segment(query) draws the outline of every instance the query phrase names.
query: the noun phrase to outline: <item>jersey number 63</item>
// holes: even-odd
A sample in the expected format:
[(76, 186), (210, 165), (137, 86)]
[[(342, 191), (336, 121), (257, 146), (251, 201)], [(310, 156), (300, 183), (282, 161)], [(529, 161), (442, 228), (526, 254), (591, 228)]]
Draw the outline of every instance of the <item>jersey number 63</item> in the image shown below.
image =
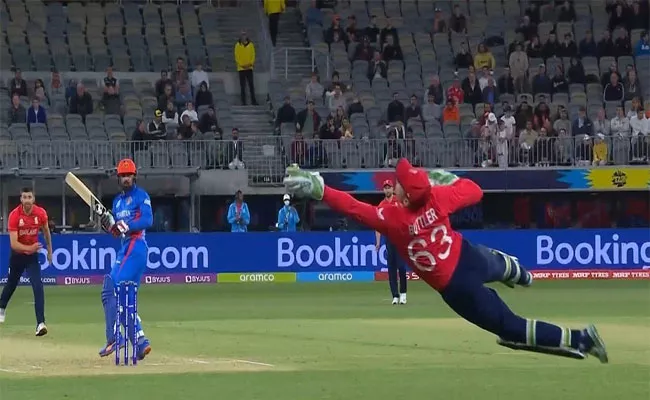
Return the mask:
[[(452, 237), (448, 235), (447, 227), (444, 225), (438, 225), (433, 228), (428, 241), (424, 238), (414, 238), (408, 245), (408, 253), (410, 259), (419, 270), (428, 272), (433, 270), (437, 264), (437, 260), (446, 260), (450, 253), (453, 241)], [(439, 253), (435, 255), (427, 248), (431, 246), (439, 250)]]

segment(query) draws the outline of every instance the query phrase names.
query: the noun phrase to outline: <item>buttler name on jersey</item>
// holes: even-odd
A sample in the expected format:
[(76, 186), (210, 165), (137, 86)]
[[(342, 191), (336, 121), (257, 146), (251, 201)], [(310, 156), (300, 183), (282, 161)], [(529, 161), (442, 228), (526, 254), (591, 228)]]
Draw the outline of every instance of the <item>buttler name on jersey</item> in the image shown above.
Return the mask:
[(438, 218), (437, 214), (433, 208), (428, 208), (424, 213), (417, 217), (412, 225), (409, 225), (409, 234), (412, 236), (418, 236), (419, 232), (427, 229), (437, 222)]

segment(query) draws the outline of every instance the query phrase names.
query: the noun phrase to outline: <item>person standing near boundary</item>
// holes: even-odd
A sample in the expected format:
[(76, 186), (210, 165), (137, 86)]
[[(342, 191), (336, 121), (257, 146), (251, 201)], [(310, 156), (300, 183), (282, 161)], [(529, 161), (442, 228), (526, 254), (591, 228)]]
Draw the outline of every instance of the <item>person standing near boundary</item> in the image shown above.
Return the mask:
[(252, 105), (258, 105), (255, 94), (254, 79), (253, 71), (255, 62), (256, 54), (255, 46), (250, 40), (246, 31), (242, 31), (239, 41), (235, 44), (234, 51), (234, 56), (239, 77), (241, 102), (244, 107), (247, 103), (246, 98), (246, 86), (247, 82), (250, 92)]
[(29, 188), (22, 188), (20, 199), (21, 204), (11, 211), (8, 218), (8, 228), (11, 247), (7, 282), (0, 296), (0, 323), (5, 322), (6, 308), (17, 287), (24, 272), (27, 272), (32, 287), (37, 326), (35, 335), (39, 337), (46, 335), (48, 331), (45, 321), (45, 298), (43, 285), (41, 279), (41, 268), (38, 258), (38, 254), (42, 246), (38, 239), (39, 231), (42, 231), (46, 243), (48, 263), (52, 264), (52, 243), (47, 214), (45, 209), (36, 205), (33, 190)]
[[(392, 296), (392, 305), (403, 304), (407, 304), (406, 292), (407, 294), (407, 284), (406, 269), (398, 254), (397, 250), (393, 244), (386, 240), (386, 256), (390, 289)], [(393, 184), (391, 180), (385, 180), (383, 183), (383, 190), (386, 197), (380, 202), (379, 207), (397, 206), (396, 198), (393, 194)], [(381, 244), (381, 233), (376, 230), (376, 251), (379, 251)], [(398, 289), (398, 271), (399, 273), (399, 292)]]

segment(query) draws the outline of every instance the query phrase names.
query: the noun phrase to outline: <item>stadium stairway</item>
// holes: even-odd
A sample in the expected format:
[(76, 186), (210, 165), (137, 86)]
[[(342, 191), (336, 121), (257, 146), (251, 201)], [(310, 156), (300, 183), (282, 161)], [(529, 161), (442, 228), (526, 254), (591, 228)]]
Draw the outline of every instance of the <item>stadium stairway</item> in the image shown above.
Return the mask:
[[(234, 45), (241, 35), (242, 30), (246, 30), (251, 41), (255, 44), (257, 53), (255, 69), (258, 71), (268, 71), (268, 66), (265, 57), (260, 53), (264, 51), (261, 41), (263, 36), (261, 30), (262, 28), (258, 17), (259, 13), (255, 2), (243, 1), (239, 7), (216, 8), (216, 19), (217, 29), (224, 43), (228, 43), (230, 52), (228, 56), (232, 59)], [(234, 70), (235, 65), (233, 60), (230, 66)]]
[[(234, 127), (238, 128), (242, 137), (259, 136), (271, 136), (273, 131), (272, 121), (272, 117), (269, 112), (268, 107), (263, 101), (263, 98), (258, 99), (260, 106), (251, 106), (231, 105), (231, 115)], [(232, 100), (232, 104), (239, 104), (239, 97)]]
[[(301, 16), (297, 8), (293, 7), (288, 7), (280, 19), (279, 30), (275, 51), (275, 70), (276, 76), (280, 79), (284, 79), (285, 75), (285, 48), (304, 48), (307, 46), (302, 26)], [(298, 80), (309, 76), (312, 70), (310, 53), (307, 51), (293, 50), (289, 50), (289, 57), (288, 70), (286, 74), (289, 80)]]

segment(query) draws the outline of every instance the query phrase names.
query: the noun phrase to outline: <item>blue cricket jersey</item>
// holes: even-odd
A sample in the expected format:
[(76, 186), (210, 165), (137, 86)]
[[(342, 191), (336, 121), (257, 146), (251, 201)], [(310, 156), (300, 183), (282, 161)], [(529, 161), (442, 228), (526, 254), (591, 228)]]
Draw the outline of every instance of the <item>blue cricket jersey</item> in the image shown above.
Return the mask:
[(153, 225), (153, 216), (150, 197), (146, 191), (135, 185), (129, 190), (122, 192), (114, 198), (112, 210), (116, 221), (122, 220), (129, 226), (129, 230), (125, 236), (124, 241), (135, 238), (145, 240), (145, 231)]

